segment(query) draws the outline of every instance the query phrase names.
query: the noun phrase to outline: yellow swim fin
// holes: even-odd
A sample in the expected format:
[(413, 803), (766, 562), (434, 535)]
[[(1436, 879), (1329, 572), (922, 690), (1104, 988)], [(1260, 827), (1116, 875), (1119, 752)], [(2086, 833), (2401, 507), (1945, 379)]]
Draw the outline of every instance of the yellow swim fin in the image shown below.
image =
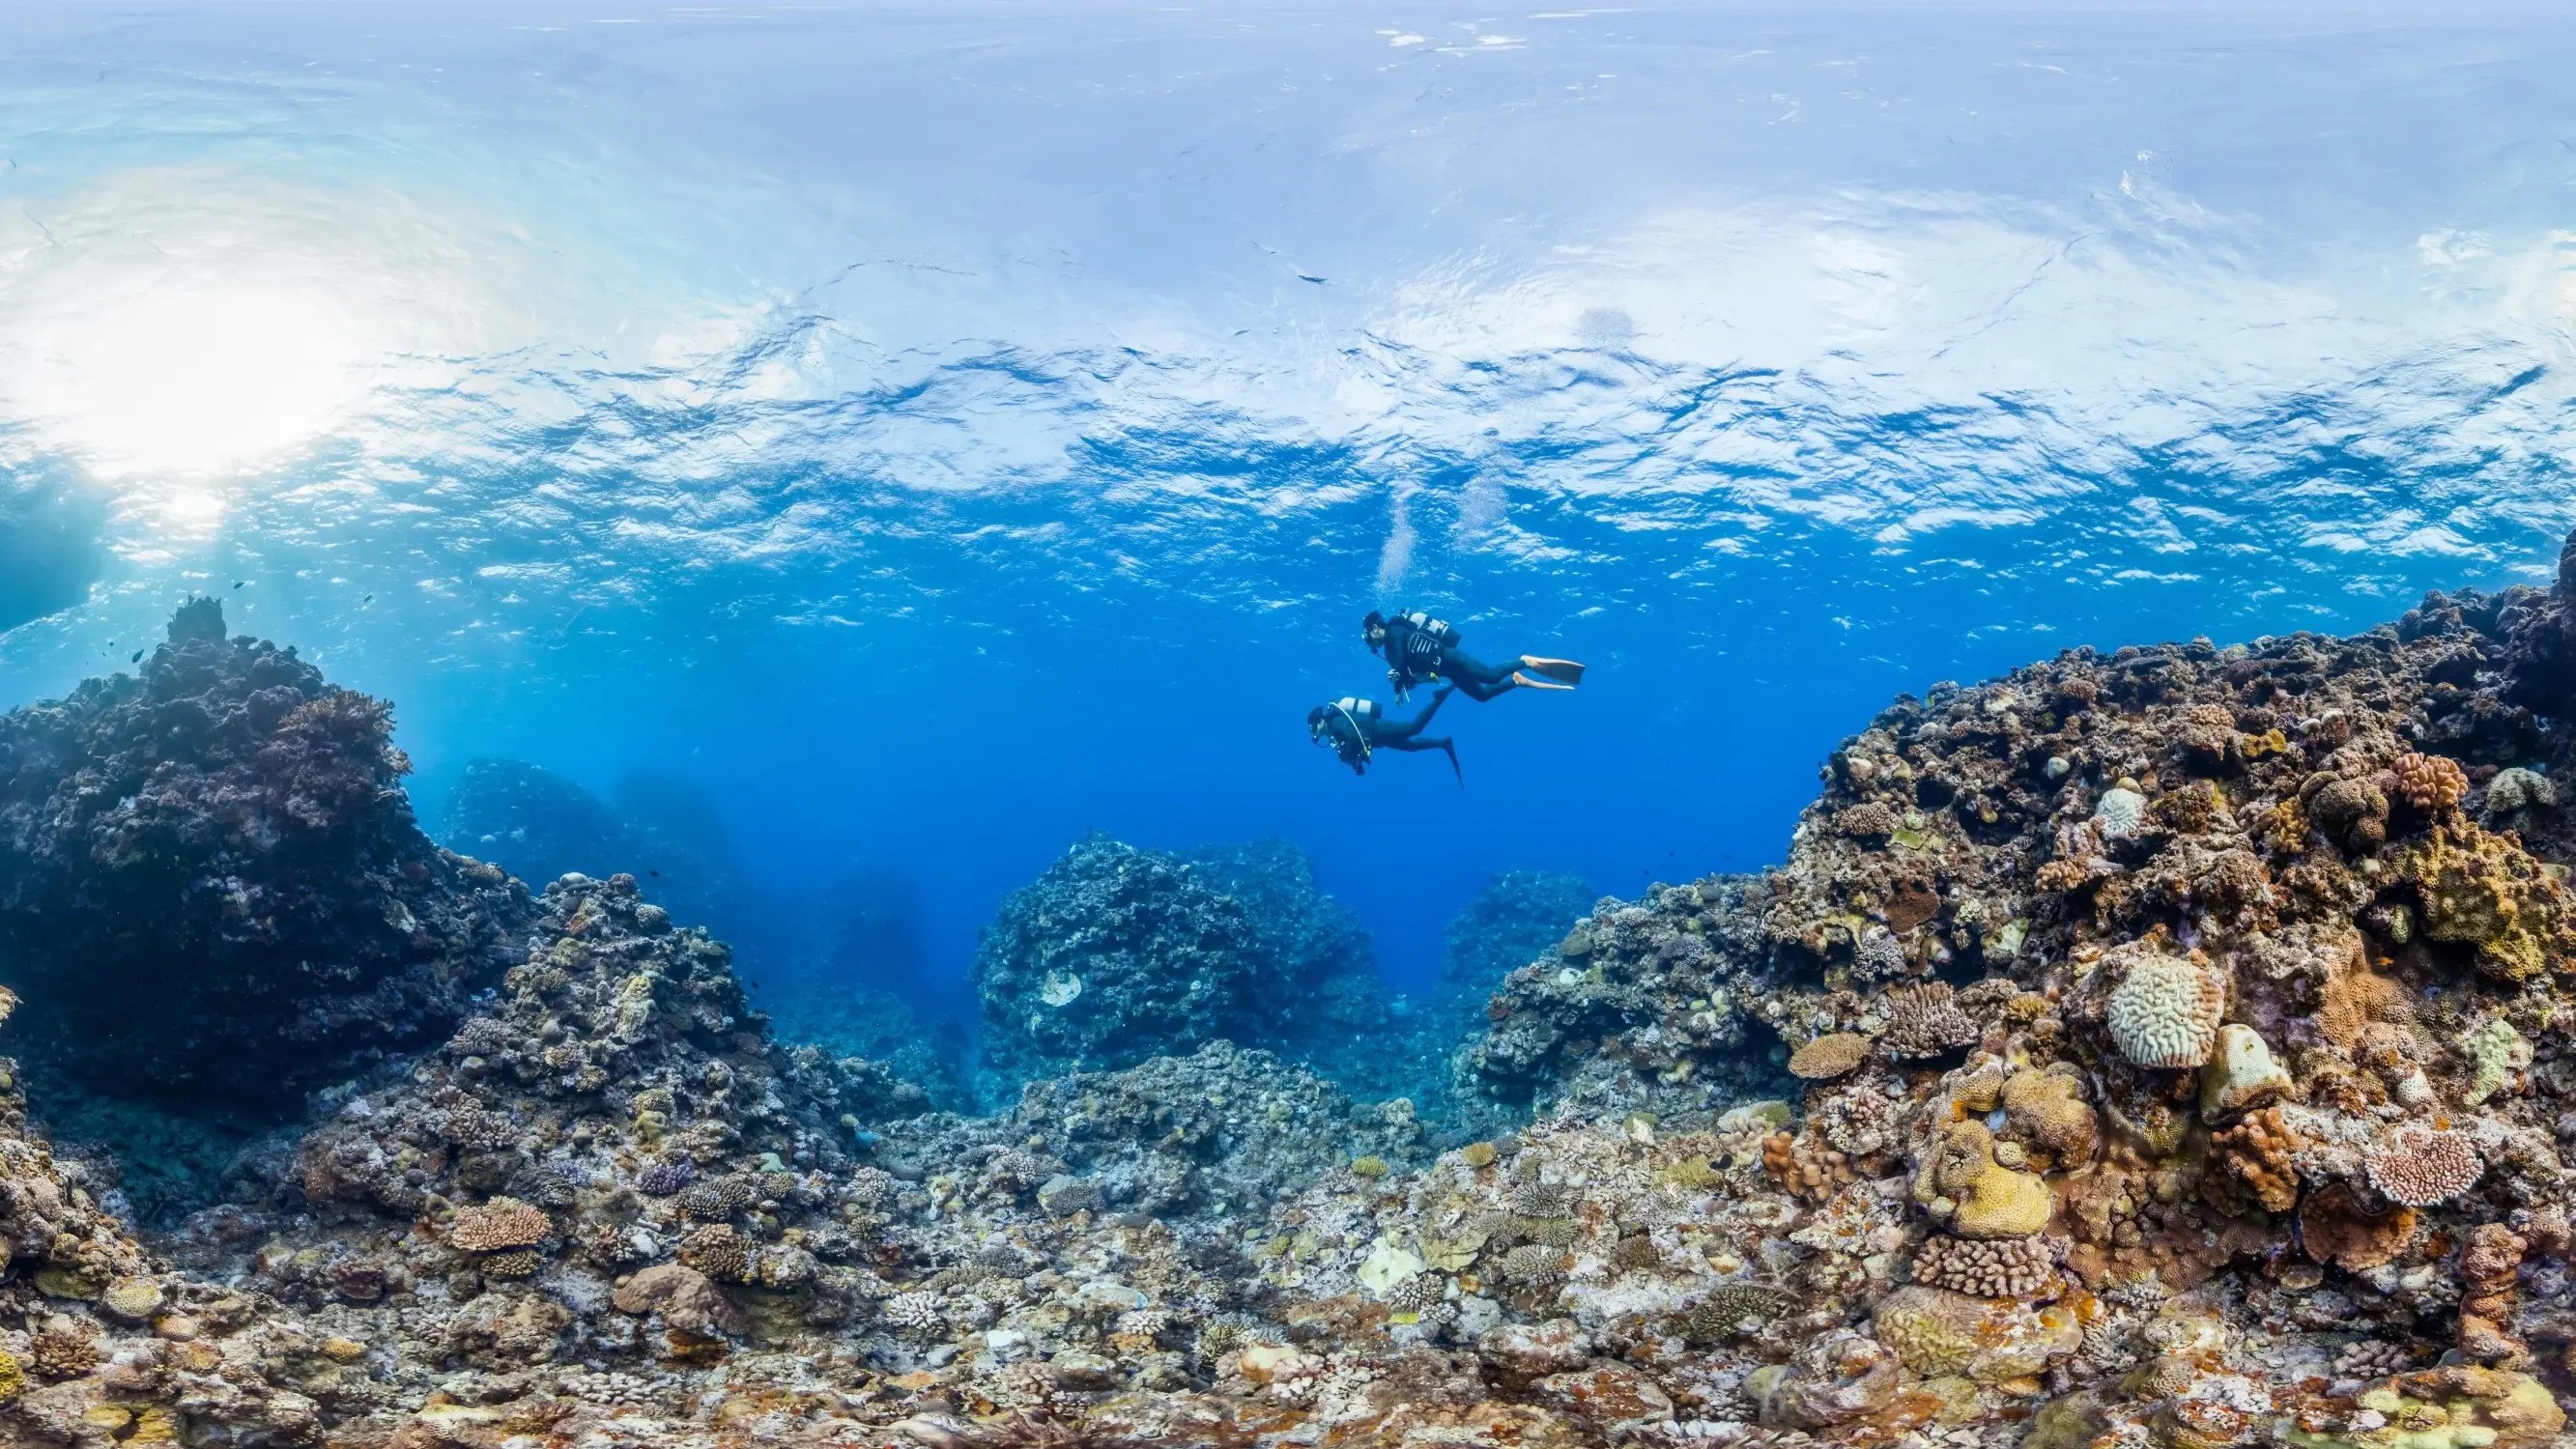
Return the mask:
[(1519, 662), (1523, 668), (1560, 682), (1567, 687), (1579, 684), (1585, 671), (1585, 665), (1574, 661), (1523, 655)]
[(1540, 679), (1524, 673), (1516, 672), (1511, 676), (1515, 685), (1526, 688), (1546, 690), (1572, 690), (1574, 685)]

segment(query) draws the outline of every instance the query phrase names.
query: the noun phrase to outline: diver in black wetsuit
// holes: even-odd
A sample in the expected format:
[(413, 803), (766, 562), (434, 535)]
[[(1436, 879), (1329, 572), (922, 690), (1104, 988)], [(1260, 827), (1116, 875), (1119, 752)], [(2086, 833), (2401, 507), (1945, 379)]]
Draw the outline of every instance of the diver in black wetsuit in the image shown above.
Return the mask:
[(1420, 735), (1452, 690), (1446, 685), (1435, 692), (1431, 702), (1412, 721), (1389, 720), (1375, 701), (1348, 697), (1310, 710), (1307, 717), (1312, 743), (1330, 744), (1341, 760), (1362, 775), (1374, 750), (1381, 748), (1404, 752), (1438, 750), (1447, 755), (1462, 788), (1463, 779), (1452, 740), (1447, 737), (1424, 738)]
[(1558, 690), (1573, 689), (1582, 679), (1584, 665), (1566, 660), (1519, 654), (1509, 665), (1488, 665), (1462, 653), (1459, 633), (1451, 626), (1420, 611), (1400, 612), (1391, 619), (1373, 610), (1363, 622), (1369, 648), (1389, 662), (1388, 678), (1400, 703), (1414, 684), (1435, 680), (1447, 681), (1480, 702), (1517, 687)]

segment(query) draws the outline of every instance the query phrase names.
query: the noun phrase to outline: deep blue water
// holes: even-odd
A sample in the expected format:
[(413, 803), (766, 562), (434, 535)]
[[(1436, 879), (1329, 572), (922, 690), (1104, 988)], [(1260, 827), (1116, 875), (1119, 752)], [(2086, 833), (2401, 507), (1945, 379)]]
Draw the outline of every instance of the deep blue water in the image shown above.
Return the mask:
[[(0, 15), (0, 671), (0, 703), (23, 703), (125, 662), (190, 590), (221, 593), (235, 628), (298, 643), (337, 679), (393, 698), (430, 824), (468, 758), (518, 756), (607, 792), (631, 770), (672, 776), (714, 802), (748, 869), (786, 896), (866, 861), (911, 883), (930, 977), (953, 980), (996, 901), (1089, 828), (1165, 847), (1285, 834), (1362, 915), (1398, 981), (1432, 970), (1440, 929), (1494, 869), (1562, 868), (1610, 892), (1778, 859), (1821, 757), (1890, 696), (2080, 644), (2365, 627), (2430, 587), (2542, 579), (2576, 510), (2565, 435), (2576, 285), (2576, 25), (2543, 9), (2167, 10), (1671, 6), (1508, 14), (1409, 4), (1178, 8), (1099, 4), (617, 7), (538, 5), (16, 5)], [(1354, 778), (1304, 741), (1307, 705), (1380, 683), (1355, 621), (1398, 600), (1458, 619), (1474, 651), (1563, 653), (1595, 666), (1579, 694), (1449, 704), (1468, 783), (1420, 756)]]

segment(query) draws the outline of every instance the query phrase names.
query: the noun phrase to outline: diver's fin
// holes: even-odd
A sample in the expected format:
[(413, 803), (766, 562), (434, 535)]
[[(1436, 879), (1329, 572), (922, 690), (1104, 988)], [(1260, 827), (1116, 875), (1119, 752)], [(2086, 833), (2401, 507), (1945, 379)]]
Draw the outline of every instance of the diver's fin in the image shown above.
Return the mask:
[(1523, 668), (1571, 686), (1581, 682), (1585, 669), (1583, 664), (1574, 661), (1523, 655), (1519, 662)]
[(1536, 689), (1561, 691), (1574, 689), (1574, 685), (1535, 678), (1527, 674), (1516, 672), (1511, 677), (1514, 684), (1520, 687)]
[(1454, 745), (1444, 743), (1443, 749), (1453, 767), (1453, 774), (1463, 790), (1463, 773), (1460, 767)]

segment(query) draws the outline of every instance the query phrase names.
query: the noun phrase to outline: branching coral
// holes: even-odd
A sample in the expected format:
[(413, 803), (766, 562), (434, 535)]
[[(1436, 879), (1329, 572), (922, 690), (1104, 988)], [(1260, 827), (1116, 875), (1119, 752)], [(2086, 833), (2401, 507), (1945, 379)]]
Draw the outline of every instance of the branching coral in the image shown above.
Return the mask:
[(2439, 1205), (2471, 1189), (2483, 1174), (2486, 1166), (2462, 1133), (2411, 1126), (2399, 1128), (2364, 1159), (2370, 1185), (2394, 1203), (2417, 1208)]
[(1935, 983), (1895, 988), (1886, 993), (1890, 1011), (1889, 1023), (1881, 1039), (1898, 1056), (1914, 1058), (1933, 1057), (1977, 1041), (1981, 1033), (1978, 1023), (1959, 1006), (1954, 990), (1945, 983)]
[(1913, 1262), (1914, 1281), (1983, 1298), (2033, 1298), (2054, 1295), (2060, 1283), (2049, 1244), (2037, 1237), (1979, 1241), (1937, 1234), (1924, 1241)]
[(546, 1213), (530, 1204), (507, 1196), (497, 1197), (481, 1206), (458, 1209), (448, 1231), (449, 1242), (462, 1251), (485, 1253), (535, 1246), (549, 1236), (553, 1228)]
[(2298, 1202), (2298, 1183), (2290, 1161), (2301, 1143), (2277, 1107), (2269, 1107), (2245, 1117), (2234, 1126), (2217, 1133), (2214, 1143), (2228, 1167), (2264, 1209), (2276, 1212), (2286, 1211)]

